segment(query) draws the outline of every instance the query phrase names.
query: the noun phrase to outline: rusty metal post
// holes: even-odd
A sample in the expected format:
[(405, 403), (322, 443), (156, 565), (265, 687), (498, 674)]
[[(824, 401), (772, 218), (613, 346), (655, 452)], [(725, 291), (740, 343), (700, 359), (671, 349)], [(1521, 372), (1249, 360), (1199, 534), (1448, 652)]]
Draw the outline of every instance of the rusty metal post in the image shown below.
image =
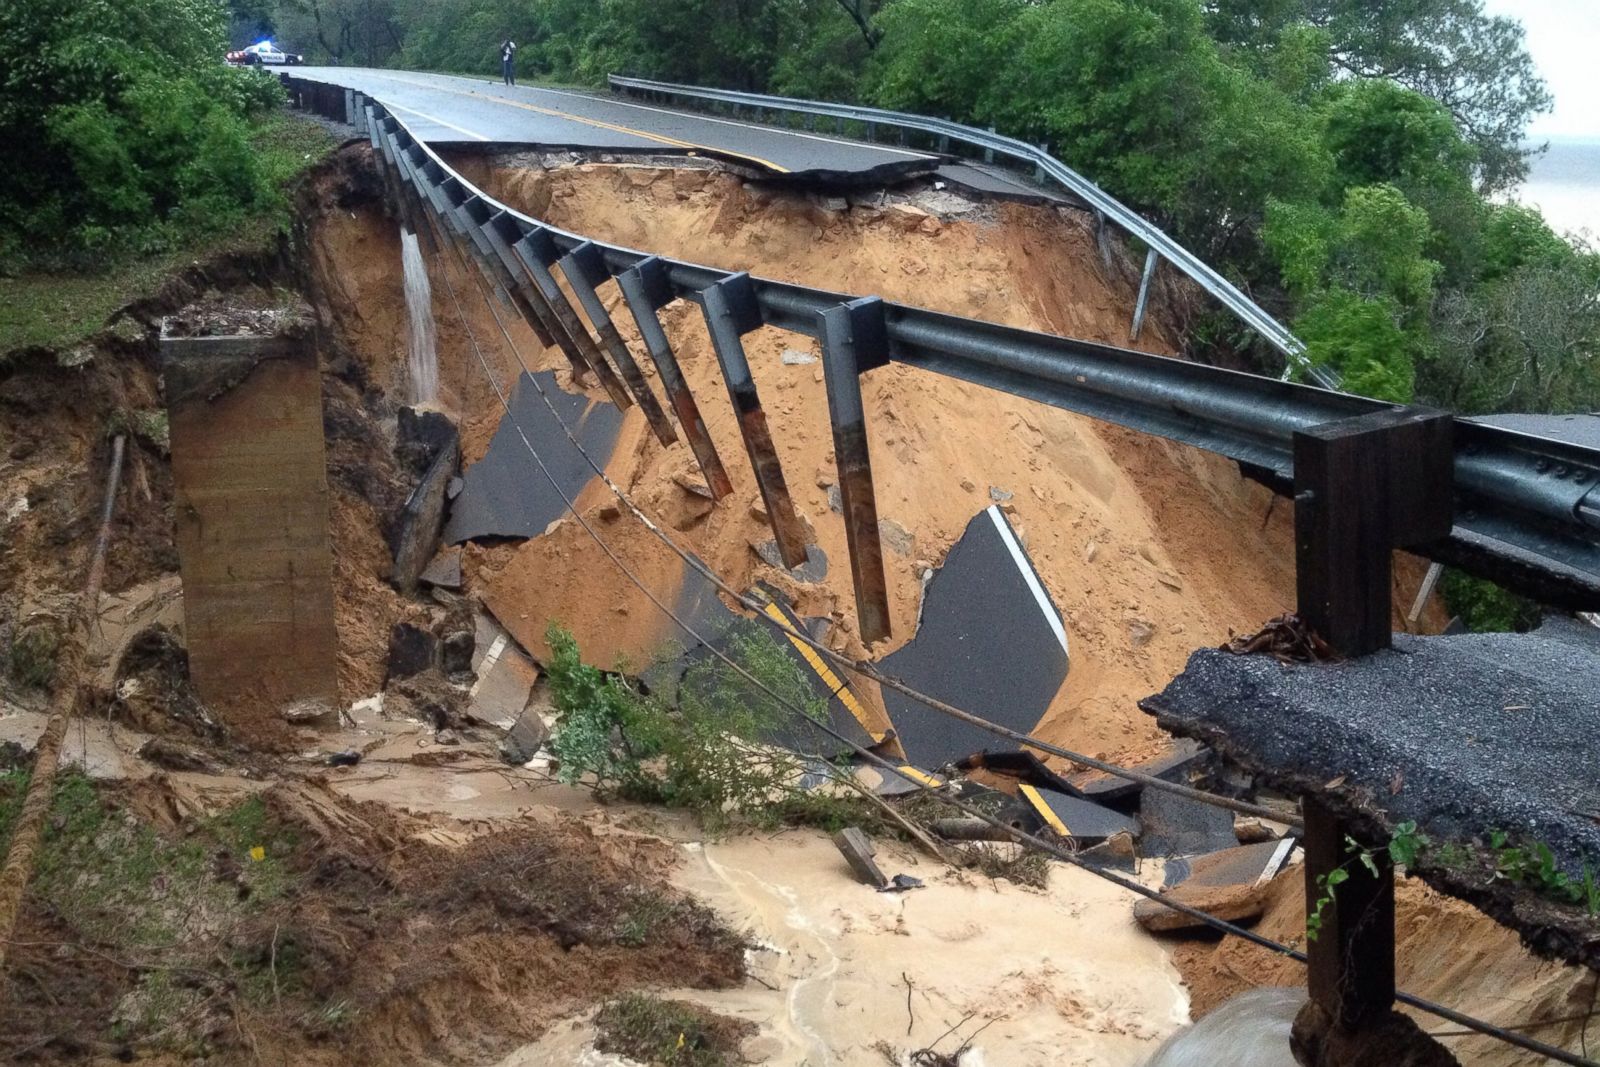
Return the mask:
[(1146, 313), (1151, 286), (1159, 263), (1159, 254), (1152, 246), (1148, 251), (1141, 279), (1130, 331), (1130, 340), (1137, 341), (1141, 332)]
[(678, 439), (670, 421), (646, 382), (641, 370), (617, 329), (596, 290), (598, 286), (610, 277), (598, 246), (586, 240), (557, 262), (570, 287), (641, 409), (660, 443), (671, 446)]
[(762, 326), (762, 320), (750, 275), (741, 271), (701, 291), (703, 314), (738, 420), (783, 564), (793, 570), (808, 559), (805, 533), (794, 508), (742, 343), (741, 336)]
[(674, 296), (663, 261), (652, 255), (619, 275), (617, 281), (637, 325), (646, 350), (656, 366), (665, 390), (715, 499), (719, 501), (732, 493), (732, 484), (703, 420), (696, 401), (684, 377), (668, 338), (656, 312), (673, 300)]
[[(1452, 420), (1444, 413), (1419, 409), (1392, 409), (1330, 423), (1294, 436), (1294, 473), (1298, 612), (1341, 655), (1360, 656), (1389, 647), (1391, 639), (1393, 549), (1448, 536), (1452, 522)], [(1349, 1031), (1390, 1013), (1395, 995), (1394, 875), (1382, 848), (1375, 848), (1376, 872), (1353, 859), (1346, 842), (1357, 834), (1317, 796), (1304, 797), (1307, 910), (1320, 910), (1320, 932), (1308, 946), (1308, 991), (1312, 1001), (1336, 1027)], [(1330, 893), (1324, 882), (1337, 869), (1349, 876)]]
[[(439, 240), (430, 217), (424, 206), (414, 173), (410, 167), (406, 152), (390, 134), (383, 135), (383, 153), (392, 167), (398, 180), (396, 184), (405, 224), (408, 230), (416, 235), (425, 254), (431, 256), (439, 251)], [(369, 106), (366, 111), (370, 117), (372, 112)]]
[(867, 298), (818, 312), (824, 374), (857, 609), (860, 637), (868, 643), (889, 637), (891, 629), (886, 581), (859, 377), (860, 373), (889, 363), (884, 307), (878, 298)]
[(619, 409), (625, 409), (634, 403), (619, 377), (602, 355), (559, 286), (550, 268), (560, 257), (560, 252), (548, 233), (541, 226), (529, 230), (511, 246), (527, 275), (531, 279), (563, 330), (573, 341), (585, 361), (595, 372), (605, 390)]
[(473, 194), (468, 194), (454, 178), (444, 175), (441, 169), (442, 181), (430, 171), (430, 176), (435, 178), (436, 201), (444, 218), (448, 220), (462, 240), (462, 247), (491, 287), (496, 298), (509, 310), (517, 310), (500, 275), (496, 272), (491, 250), (486, 239), (462, 209), (461, 205)]

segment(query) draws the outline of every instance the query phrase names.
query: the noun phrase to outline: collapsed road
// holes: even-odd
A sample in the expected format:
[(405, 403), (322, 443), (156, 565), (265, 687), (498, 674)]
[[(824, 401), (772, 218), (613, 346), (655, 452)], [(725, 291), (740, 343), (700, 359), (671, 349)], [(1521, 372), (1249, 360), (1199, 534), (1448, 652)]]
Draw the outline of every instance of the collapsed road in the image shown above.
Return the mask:
[(436, 144), (487, 142), (607, 151), (620, 154), (689, 153), (714, 157), (761, 175), (791, 181), (867, 187), (930, 174), (979, 193), (1042, 200), (1059, 200), (995, 167), (958, 161), (935, 153), (841, 138), (812, 130), (785, 129), (623, 100), (610, 94), (526, 86), (505, 86), (485, 78), (347, 67), (299, 67), (294, 77), (350, 88), (391, 104), (424, 141)]
[[(800, 726), (759, 739), (796, 752), (857, 759), (857, 781), (911, 813), (931, 784), (969, 818), (947, 822), (951, 855), (991, 824), (1044, 839), (1057, 854), (1230, 921), (1262, 922), (1268, 943), (1295, 943), (1304, 914), (1283, 918), (1304, 878), (1293, 806), (1259, 809), (1250, 821), (1150, 788), (1056, 770), (983, 732), (938, 733), (939, 717), (826, 657), (828, 649), (863, 656), (840, 513), (858, 486), (840, 486), (826, 434), (822, 348), (766, 327), (744, 334), (750, 372), (766, 392), (808, 559), (790, 569), (769, 525), (770, 509), (740, 453), (740, 427), (718, 394), (720, 365), (690, 302), (658, 309), (728, 471), (726, 490), (636, 413), (574, 383), (567, 365), (461, 260), (454, 274), (448, 246), (416, 258), (438, 286), (439, 403), (460, 425), (440, 440), (425, 425), (453, 420), (398, 407), (432, 391), (408, 390), (399, 271), (415, 269), (379, 186), (383, 157), (360, 143), (340, 152), (346, 178), (310, 226), (325, 426), (339, 654), (339, 726), (261, 709), (289, 753), (349, 798), (449, 815), (423, 832), (446, 843), (481, 834), (484, 817), (515, 825), (593, 806), (551, 783), (550, 711), (539, 696), (546, 624), (566, 620), (582, 631), (584, 656), (611, 668), (656, 651), (668, 623), (585, 543), (584, 522), (708, 642), (640, 677), (660, 694), (726, 648), (740, 619), (712, 581), (642, 532), (627, 511), (631, 495), (707, 568), (766, 601), (746, 624), (770, 631), (839, 743), (822, 751)], [(1288, 531), (1227, 465), (918, 371), (887, 366), (863, 378), (896, 640), (874, 650), (895, 674), (947, 699), (1145, 770), (1155, 781), (1218, 788), (1217, 760), (1199, 745), (1169, 755), (1129, 700), (1163, 685), (1189, 650), (1284, 604)], [(838, 857), (801, 834), (725, 844), (686, 834), (682, 877), (766, 946), (745, 957), (762, 986), (695, 992), (766, 1027), (767, 1062), (872, 1062), (883, 1019), (925, 1043), (971, 1011), (991, 1056), (1044, 1057), (1063, 1047), (1131, 1067), (1188, 1012), (1168, 948), (1139, 930), (1205, 926), (1195, 915), (1129, 898), (1085, 871), (1056, 867), (1045, 893), (1021, 892), (939, 866), (918, 868), (916, 892), (889, 898), (848, 882)], [(1018, 324), (1048, 330), (1103, 305), (1109, 324), (1080, 331), (1105, 342), (1125, 326), (1131, 286), (1093, 276), (1088, 226), (883, 193), (844, 212), (681, 163), (594, 168), (588, 155), (554, 164), (465, 155), (452, 161), (508, 203), (581, 233), (643, 217), (663, 229), (637, 246), (702, 256), (693, 240), (765, 248), (772, 266), (805, 283), (892, 294), (973, 318), (983, 313), (969, 262), (947, 275), (926, 251), (933, 241), (974, 254), (1026, 244), (1033, 226), (1053, 263), (1067, 246), (1084, 278), (1052, 279), (1058, 290), (1020, 288), (1044, 272), (1024, 258), (994, 272), (1017, 286), (988, 305), (1038, 314)], [(1445, 984), (1402, 970), (1404, 987), (1503, 1022), (1502, 997), (1532, 985), (1514, 945), (1489, 941), (1512, 980), (1484, 965)], [(574, 1062), (590, 1051), (580, 1003), (552, 999), (542, 971), (530, 983), (549, 1010), (515, 1034), (547, 1032), (510, 1063)], [(146, 736), (121, 765), (165, 767), (181, 785), (217, 786), (216, 756)], [(117, 709), (160, 704), (148, 630), (111, 664)], [(204, 450), (226, 459), (251, 428), (224, 417), (249, 389), (208, 391)], [(612, 934), (560, 924), (556, 967), (582, 972), (582, 941)], [(395, 1017), (359, 986), (357, 1031), (384, 1040)], [(876, 767), (857, 747), (898, 758), (896, 745), (961, 773)], [(879, 243), (900, 253), (926, 240), (922, 256), (852, 262), (841, 245)], [(661, 832), (658, 809), (636, 821), (619, 805), (617, 839)], [(610, 284), (598, 294), (625, 346), (639, 343)], [(615, 502), (565, 437), (567, 429), (626, 493)], [(1544, 1016), (1589, 987), (1569, 975), (1538, 1002)], [(268, 513), (250, 531), (261, 544), (300, 533)], [(516, 393), (504, 415), (484, 393), (496, 370)], [(214, 504), (185, 482), (178, 487), (190, 523)], [(916, 868), (922, 858), (884, 842), (886, 872)], [(1216, 973), (1179, 963), (1197, 1003)], [(522, 888), (492, 856), (486, 881), (504, 892)], [(386, 539), (401, 491), (405, 549)], [(784, 260), (785, 249), (821, 245), (813, 260)], [(383, 1003), (409, 1009), (410, 989), (386, 991)], [(481, 1005), (450, 1000), (462, 1017), (485, 1018)], [(507, 943), (500, 934), (485, 955), (498, 968)], [(170, 727), (158, 709), (143, 721), (159, 734)], [(195, 437), (174, 431), (173, 448), (194, 450)], [(443, 303), (458, 283), (469, 308)], [(1001, 843), (974, 854), (1007, 860)], [(39, 519), (24, 511), (17, 542)], [(234, 739), (240, 719), (220, 701)]]

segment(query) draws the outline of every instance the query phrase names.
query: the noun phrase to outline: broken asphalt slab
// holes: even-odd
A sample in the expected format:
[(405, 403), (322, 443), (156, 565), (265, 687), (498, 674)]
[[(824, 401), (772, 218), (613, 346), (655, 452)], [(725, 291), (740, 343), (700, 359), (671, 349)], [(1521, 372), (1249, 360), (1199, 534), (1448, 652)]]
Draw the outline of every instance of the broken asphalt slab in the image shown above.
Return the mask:
[[(1116, 804), (1137, 797), (1144, 788), (1141, 783), (1097, 770), (1089, 770), (1068, 776), (1067, 781), (1084, 796), (1101, 803)], [(1191, 738), (1177, 738), (1170, 753), (1162, 757), (1130, 768), (1151, 777), (1177, 783), (1184, 781), (1186, 771), (1208, 753), (1204, 747)]]
[[(475, 624), (477, 633), (472, 668), (477, 676), (469, 691), (468, 714), (475, 720), (504, 729), (512, 729), (528, 715), (538, 716), (527, 708), (530, 695), (539, 675), (537, 666), (492, 619), (479, 615)], [(532, 745), (534, 749), (544, 742), (540, 739)]]
[[(1028, 732), (1035, 727), (1066, 678), (1070, 662), (1064, 623), (1005, 516), (993, 505), (973, 518), (926, 588), (918, 631), (911, 641), (879, 663), (884, 673), (947, 703), (973, 711), (1014, 730)], [(935, 769), (982, 750), (1013, 750), (1017, 746), (986, 731), (941, 714), (885, 686), (883, 693), (890, 719), (911, 763)]]
[(1139, 854), (1145, 858), (1191, 856), (1223, 849), (1237, 844), (1233, 815), (1229, 810), (1162, 790), (1148, 789), (1142, 793), (1139, 816), (1144, 831), (1139, 842)]
[[(1259, 783), (1292, 795), (1314, 795), (1359, 832), (1380, 836), (1411, 820), (1436, 843), (1469, 843), (1498, 828), (1520, 842), (1541, 842), (1551, 849), (1558, 867), (1576, 878), (1600, 856), (1600, 763), (1594, 759), (1594, 739), (1600, 735), (1600, 652), (1535, 633), (1439, 637), (1394, 636), (1394, 648), (1338, 664), (1285, 664), (1267, 656), (1239, 656), (1208, 648), (1192, 654), (1185, 670), (1163, 692), (1140, 702), (1165, 730), (1205, 741), (1225, 760), (1255, 775)], [(1589, 922), (1580, 929), (1559, 916), (1536, 914), (1508, 888), (1478, 879), (1476, 870), (1431, 865), (1425, 855), (1414, 871), (1440, 890), (1467, 899), (1522, 934), (1537, 951), (1578, 962), (1600, 961), (1600, 945)]]
[(1126, 815), (1090, 801), (1051, 789), (1024, 783), (1019, 786), (1019, 795), (1037, 817), (1040, 825), (1052, 831), (1058, 836), (1082, 846), (1092, 845), (1118, 834), (1139, 835), (1140, 823)]
[[(1289, 863), (1296, 845), (1292, 838), (1280, 841), (1234, 847), (1197, 857), (1180, 866), (1168, 865), (1169, 882), (1162, 896), (1206, 912), (1226, 921), (1236, 922), (1258, 918), (1264, 909), (1267, 886)], [(1200, 928), (1205, 924), (1198, 919), (1165, 906), (1155, 900), (1141, 899), (1134, 904), (1134, 918), (1141, 926), (1152, 932), (1168, 932)]]
[[(568, 498), (575, 499), (595, 474), (568, 438), (561, 422), (570, 427), (585, 451), (603, 468), (610, 459), (624, 416), (613, 405), (561, 390), (552, 372), (520, 375), (510, 403), (511, 414), (502, 418), (485, 457), (464, 470), (462, 491), (454, 498), (444, 538), (450, 544), (485, 538), (532, 538), (541, 535), (552, 522), (566, 514), (566, 505), (550, 482), (552, 478)], [(553, 417), (533, 380), (537, 380), (562, 420)], [(548, 480), (529, 450), (530, 444), (551, 474)]]
[(1327, 664), (1285, 664), (1266, 656), (1237, 656), (1218, 650), (1199, 650), (1165, 691), (1140, 703), (1167, 730), (1201, 737), (1221, 754), (1289, 793), (1311, 792), (1391, 825), (1408, 819), (1435, 836), (1462, 841), (1495, 828), (1545, 841), (1565, 864), (1600, 858), (1600, 824), (1584, 812), (1600, 812), (1600, 763), (1593, 758), (1594, 739), (1600, 736), (1600, 653), (1567, 642), (1543, 637), (1533, 634), (1486, 634), (1423, 638), (1395, 635), (1395, 647), (1357, 660)]
[(712, 647), (740, 663), (736, 644), (754, 633), (767, 632), (776, 648), (790, 661), (815, 702), (825, 707), (824, 723), (849, 740), (845, 743), (786, 714), (761, 739), (801, 754), (828, 758), (854, 754), (856, 745), (866, 749), (883, 741), (883, 734), (874, 729), (875, 716), (856, 691), (840, 678), (812, 647), (785, 634), (785, 627), (810, 635), (817, 620), (804, 620), (783, 604), (769, 601), (764, 614), (751, 619), (727, 607), (718, 594), (718, 588), (693, 567), (685, 567), (673, 612), (707, 643), (686, 645), (687, 635), (675, 634), (679, 654), (657, 658), (640, 676), (651, 691), (673, 702), (686, 680), (692, 682), (694, 669), (714, 661)]

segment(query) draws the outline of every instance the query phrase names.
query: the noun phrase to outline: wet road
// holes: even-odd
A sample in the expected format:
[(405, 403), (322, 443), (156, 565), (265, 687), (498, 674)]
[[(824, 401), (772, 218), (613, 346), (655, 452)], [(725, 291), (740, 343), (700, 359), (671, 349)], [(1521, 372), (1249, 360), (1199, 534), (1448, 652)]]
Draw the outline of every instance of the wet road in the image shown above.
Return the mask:
[(743, 162), (772, 173), (828, 172), (863, 176), (885, 169), (932, 172), (940, 162), (935, 155), (898, 147), (867, 144), (804, 131), (773, 128), (732, 119), (687, 113), (599, 94), (526, 86), (508, 87), (488, 78), (357, 68), (303, 67), (287, 70), (291, 75), (350, 87), (380, 101), (397, 113), (420, 139), (432, 142), (503, 142), (597, 150), (703, 152)]

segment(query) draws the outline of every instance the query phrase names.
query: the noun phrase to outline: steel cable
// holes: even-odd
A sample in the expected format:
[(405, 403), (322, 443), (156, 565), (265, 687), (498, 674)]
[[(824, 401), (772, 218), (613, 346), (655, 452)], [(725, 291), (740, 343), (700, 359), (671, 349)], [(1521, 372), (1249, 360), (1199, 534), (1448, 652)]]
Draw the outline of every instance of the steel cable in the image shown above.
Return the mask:
[[(625, 577), (671, 622), (800, 722), (826, 734), (853, 751), (857, 757), (882, 770), (897, 772), (897, 766), (819, 721), (769, 687), (709, 641), (659, 599), (617, 555), (577, 509), (574, 502), (554, 478), (517, 419), (480, 346), (445, 267), (441, 272), (460, 320), (499, 404), (542, 474), (578, 524)], [(1036, 849), (1217, 930), (1304, 964), (1308, 959), (1303, 952), (1164, 895), (1133, 880), (1088, 864), (1072, 851), (1021, 830), (976, 807), (921, 783), (912, 783), (920, 793), (931, 796), (993, 827), (1017, 844)], [(1397, 992), (1396, 1001), (1481, 1034), (1575, 1067), (1600, 1067), (1593, 1061), (1405, 992)], [(481, 298), (488, 306), (519, 365), (526, 366), (487, 291), (456, 248), (464, 273), (473, 281)]]

